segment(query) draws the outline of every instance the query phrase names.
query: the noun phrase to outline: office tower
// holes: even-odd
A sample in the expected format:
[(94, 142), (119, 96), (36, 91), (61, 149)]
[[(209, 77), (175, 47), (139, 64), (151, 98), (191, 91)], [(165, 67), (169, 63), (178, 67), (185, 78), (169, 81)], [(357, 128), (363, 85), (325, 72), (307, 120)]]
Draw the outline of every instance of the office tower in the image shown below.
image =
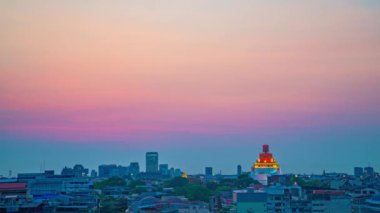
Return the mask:
[(91, 171), (91, 176), (92, 178), (96, 178), (97, 176), (97, 172), (94, 170)]
[(364, 174), (367, 176), (373, 176), (374, 174), (374, 168), (372, 167), (365, 167), (364, 170)]
[(205, 167), (205, 176), (213, 176), (213, 171), (212, 167)]
[(158, 173), (158, 152), (147, 152), (146, 155), (146, 173)]
[(242, 169), (241, 165), (238, 165), (237, 168), (237, 174), (239, 177), (242, 173)]
[(169, 171), (170, 176), (173, 177), (175, 176), (175, 170), (172, 166)]
[(124, 177), (129, 175), (129, 167), (127, 166), (123, 166), (119, 165), (114, 171), (113, 177), (114, 176)]
[(110, 164), (112, 165), (100, 165), (98, 168), (98, 173), (100, 178), (106, 177), (106, 178), (108, 177), (112, 177), (113, 176), (115, 172), (114, 172), (117, 168), (118, 167), (114, 164)]
[(363, 172), (364, 174), (363, 170), (364, 171), (362, 167), (354, 167), (354, 176), (359, 177), (363, 176)]

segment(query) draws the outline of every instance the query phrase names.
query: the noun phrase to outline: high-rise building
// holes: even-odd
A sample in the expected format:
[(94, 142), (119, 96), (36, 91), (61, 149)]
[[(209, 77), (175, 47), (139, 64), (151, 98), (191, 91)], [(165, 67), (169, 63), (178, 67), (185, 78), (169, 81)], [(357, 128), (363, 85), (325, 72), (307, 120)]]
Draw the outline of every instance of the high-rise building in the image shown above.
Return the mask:
[(264, 152), (260, 153), (259, 157), (256, 161), (252, 167), (252, 171), (251, 174), (252, 178), (253, 178), (258, 181), (262, 184), (267, 185), (268, 176), (280, 174), (280, 167), (279, 165), (273, 156), (273, 155), (269, 150), (269, 145), (263, 145), (263, 151)]
[(169, 170), (169, 173), (171, 177), (174, 177), (175, 175), (175, 170), (172, 166)]
[(242, 169), (241, 165), (238, 165), (237, 168), (237, 174), (239, 177), (242, 173)]
[(98, 174), (100, 178), (109, 177), (111, 177), (115, 175), (115, 172), (114, 172), (117, 168), (118, 167), (114, 164), (110, 164), (112, 165), (100, 165), (98, 168)]
[(213, 168), (211, 167), (205, 167), (205, 175), (208, 176), (213, 176)]
[(129, 175), (129, 167), (127, 166), (122, 166), (120, 165), (113, 171), (114, 175), (112, 176), (124, 177)]
[(359, 177), (363, 176), (363, 171), (364, 171), (362, 167), (354, 167), (354, 176)]
[(130, 173), (129, 167), (127, 166), (122, 166), (120, 165), (118, 166), (114, 164), (110, 164), (112, 165), (100, 165), (98, 170), (98, 174), (100, 178), (119, 177), (124, 177), (129, 175)]
[(65, 166), (62, 170), (61, 173), (61, 175), (68, 176), (74, 176), (74, 172), (73, 169)]
[(131, 162), (129, 167), (129, 171), (132, 176), (136, 176), (140, 173), (140, 169), (139, 164), (138, 162)]
[(159, 170), (160, 174), (165, 175), (169, 175), (169, 171), (168, 164), (160, 164), (159, 166)]
[(91, 171), (91, 176), (92, 178), (96, 178), (97, 176), (97, 172), (94, 170)]
[(373, 176), (374, 174), (374, 168), (372, 167), (365, 167), (364, 170), (364, 174), (367, 176)]
[(174, 170), (174, 175), (175, 177), (179, 177), (182, 176), (182, 172), (181, 169), (178, 168)]
[(83, 165), (77, 164), (75, 166), (74, 164), (73, 170), (74, 174), (76, 177), (80, 177), (87, 176), (89, 172), (89, 169), (83, 167)]
[(89, 169), (85, 168), (81, 165), (79, 164), (75, 164), (73, 168), (70, 168), (65, 166), (62, 170), (61, 175), (69, 176), (82, 177), (87, 176), (89, 172)]
[(158, 173), (158, 152), (147, 152), (146, 155), (146, 173)]

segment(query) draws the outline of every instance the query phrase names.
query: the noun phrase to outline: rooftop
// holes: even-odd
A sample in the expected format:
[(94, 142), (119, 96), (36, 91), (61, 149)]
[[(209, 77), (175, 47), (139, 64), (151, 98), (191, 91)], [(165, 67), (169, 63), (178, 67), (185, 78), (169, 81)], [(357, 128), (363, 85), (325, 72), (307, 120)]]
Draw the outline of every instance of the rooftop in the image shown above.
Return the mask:
[(20, 183), (17, 182), (13, 183), (0, 183), (0, 189), (1, 191), (14, 190), (26, 190), (26, 183)]

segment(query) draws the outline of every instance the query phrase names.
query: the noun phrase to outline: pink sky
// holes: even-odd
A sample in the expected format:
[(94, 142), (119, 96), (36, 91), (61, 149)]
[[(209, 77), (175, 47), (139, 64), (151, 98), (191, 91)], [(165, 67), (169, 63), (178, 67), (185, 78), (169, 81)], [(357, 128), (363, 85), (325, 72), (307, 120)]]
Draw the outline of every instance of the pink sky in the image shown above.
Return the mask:
[(156, 3), (141, 1), (90, 2), (66, 1), (58, 2), (32, 1), (1, 1), (0, 6), (0, 88), (0, 131), (9, 133), (39, 136), (48, 135), (55, 139), (86, 140), (100, 139), (119, 140), (132, 135), (143, 135), (160, 132), (170, 133), (187, 132), (215, 134), (254, 132), (260, 130), (271, 131), (290, 128), (317, 128), (330, 126), (379, 124), (380, 84), (380, 18), (379, 5), (372, 6), (370, 0), (357, 3), (352, 1), (314, 2), (290, 1), (286, 3), (241, 1), (234, 3), (227, 1), (163, 1)]

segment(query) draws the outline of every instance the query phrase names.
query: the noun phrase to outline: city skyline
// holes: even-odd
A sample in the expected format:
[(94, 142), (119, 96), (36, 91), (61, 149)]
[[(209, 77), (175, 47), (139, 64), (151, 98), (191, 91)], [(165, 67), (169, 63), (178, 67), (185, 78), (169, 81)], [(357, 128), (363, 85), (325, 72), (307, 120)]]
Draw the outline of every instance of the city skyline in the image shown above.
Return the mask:
[[(184, 169), (178, 163), (178, 159), (174, 159), (175, 163), (170, 162), (166, 160), (160, 160), (160, 156), (159, 152), (153, 152), (151, 151), (143, 153), (145, 157), (143, 161), (137, 161), (132, 159), (130, 162), (118, 162), (106, 161), (107, 163), (102, 162), (97, 164), (93, 162), (90, 167), (84, 164), (85, 167), (89, 167), (89, 171), (93, 170), (98, 171), (100, 165), (114, 165), (118, 166), (129, 167), (131, 163), (136, 163), (140, 166), (140, 171), (153, 174), (160, 171), (158, 170), (158, 166), (165, 165), (170, 167), (167, 168), (180, 169)], [(19, 171), (10, 169), (2, 174), (0, 174), (0, 177), (10, 177), (15, 176), (19, 173), (32, 172), (42, 172), (46, 171), (53, 170), (59, 174), (63, 168), (70, 167), (74, 165), (82, 165), (82, 162), (78, 162), (68, 163), (61, 167), (52, 167), (50, 163), (42, 160), (39, 165), (35, 165), (27, 170), (19, 170)], [(333, 170), (324, 168), (320, 171), (310, 170), (296, 170), (292, 171), (285, 168), (285, 172), (281, 172), (284, 174), (321, 174), (326, 172), (354, 174), (354, 168), (357, 167), (374, 167), (369, 160), (367, 164), (363, 164), (351, 165), (349, 169), (344, 170), (338, 169)], [(203, 165), (205, 166), (198, 165), (194, 166), (195, 170), (191, 170), (186, 169), (181, 171), (192, 175), (203, 174), (205, 169), (210, 168), (213, 174), (234, 175), (238, 174), (237, 173), (237, 167), (242, 165), (237, 163), (234, 168), (229, 168), (223, 171), (220, 167), (214, 167), (214, 164)], [(157, 163), (155, 172), (151, 171), (147, 171), (153, 168), (147, 169), (145, 165), (152, 164), (152, 159), (147, 157), (147, 156), (152, 154), (157, 155), (157, 161), (153, 164)], [(252, 171), (252, 166), (255, 164), (256, 160), (255, 158), (250, 165), (243, 163), (243, 165), (249, 165), (246, 167), (242, 167), (242, 172), (249, 173)], [(207, 160), (213, 160), (208, 157)], [(283, 164), (288, 165), (287, 162)], [(167, 159), (164, 155), (164, 159)], [(39, 167), (38, 170), (35, 168)]]
[(101, 164), (113, 163), (123, 165), (137, 161), (144, 168), (145, 151), (157, 151), (160, 155), (160, 161), (192, 173), (202, 172), (206, 166), (212, 166), (215, 172), (231, 173), (236, 171), (236, 165), (241, 165), (246, 172), (255, 160), (263, 144), (269, 144), (284, 173), (319, 173), (326, 171), (352, 172), (352, 167), (370, 165), (380, 171), (380, 95), (380, 2), (371, 0), (355, 1), (340, 0), (325, 2), (258, 2), (240, 1), (232, 3), (228, 1), (164, 1), (160, 2), (140, 1), (136, 2), (116, 1), (111, 4), (99, 1), (74, 2), (14, 1), (0, 1), (0, 32), (0, 175), (6, 176), (11, 169), (14, 173), (38, 171), (43, 161), (46, 169), (58, 169), (78, 163), (92, 169)]

